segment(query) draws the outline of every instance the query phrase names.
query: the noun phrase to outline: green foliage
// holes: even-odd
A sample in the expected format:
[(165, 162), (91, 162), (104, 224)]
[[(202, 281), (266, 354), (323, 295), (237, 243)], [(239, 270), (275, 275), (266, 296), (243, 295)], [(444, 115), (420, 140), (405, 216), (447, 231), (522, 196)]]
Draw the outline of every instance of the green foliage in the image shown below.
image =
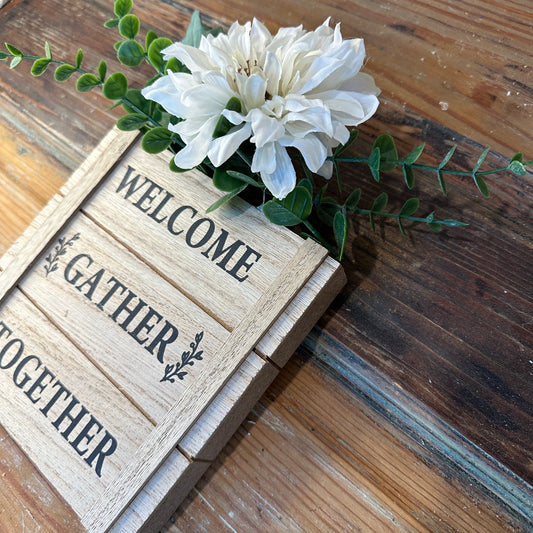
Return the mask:
[(145, 151), (150, 154), (155, 154), (160, 153), (167, 149), (172, 142), (173, 133), (164, 127), (154, 127), (145, 133), (142, 139), (142, 146)]
[(283, 200), (273, 199), (264, 204), (262, 210), (268, 220), (275, 224), (285, 226), (293, 226), (304, 222), (310, 215), (313, 207), (311, 193), (304, 187), (300, 186), (296, 186)]
[(101, 84), (100, 80), (94, 74), (86, 73), (81, 76), (77, 79), (76, 87), (79, 92), (86, 92), (90, 91)]
[(156, 38), (150, 41), (150, 43), (147, 48), (148, 50), (148, 59), (149, 61), (157, 71), (163, 73), (165, 69), (165, 65), (166, 63), (161, 54), (161, 50), (171, 45), (172, 41), (167, 38), (162, 37), (160, 38)]

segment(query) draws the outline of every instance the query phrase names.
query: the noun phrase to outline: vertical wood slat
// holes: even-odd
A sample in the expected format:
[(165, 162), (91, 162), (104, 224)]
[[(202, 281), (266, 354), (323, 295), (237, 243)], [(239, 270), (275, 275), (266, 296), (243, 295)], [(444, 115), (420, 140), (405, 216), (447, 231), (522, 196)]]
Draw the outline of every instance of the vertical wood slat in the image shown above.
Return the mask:
[(212, 399), (220, 390), (242, 362), (296, 294), (323, 262), (327, 255), (327, 251), (311, 240), (306, 240), (300, 247), (269, 288), (251, 309), (249, 314), (242, 320), (222, 346), (213, 359), (211, 369), (200, 377), (197, 390), (202, 390), (201, 394), (192, 395), (186, 393), (174, 404), (163, 419), (139, 448), (129, 464), (124, 467), (113, 483), (108, 486), (99, 499), (82, 519), (83, 524), (89, 532), (108, 531), (180, 440), (195, 422)]
[(115, 164), (122, 154), (124, 154), (138, 136), (138, 132), (122, 132), (114, 127), (103, 139), (89, 156), (74, 173), (69, 181), (71, 191), (59, 204), (53, 216), (44, 221), (38, 232), (34, 234), (20, 251), (11, 261), (0, 277), (0, 304), (8, 292), (12, 289), (41, 252), (44, 245), (52, 240), (57, 232), (69, 219)]

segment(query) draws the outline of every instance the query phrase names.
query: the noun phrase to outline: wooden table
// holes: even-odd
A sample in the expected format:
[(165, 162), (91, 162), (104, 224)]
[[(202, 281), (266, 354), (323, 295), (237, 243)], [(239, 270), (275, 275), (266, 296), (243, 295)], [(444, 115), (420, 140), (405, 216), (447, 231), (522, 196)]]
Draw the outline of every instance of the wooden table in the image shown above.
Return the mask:
[[(354, 219), (344, 264), (349, 283), (206, 474), (166, 527), (166, 532), (271, 531), (525, 531), (533, 527), (533, 453), (532, 440), (533, 392), (533, 211), (531, 174), (521, 177), (506, 173), (490, 178), (491, 201), (483, 200), (470, 178), (449, 177), (447, 198), (439, 193), (434, 175), (419, 174), (416, 188), (426, 214), (434, 209), (439, 217), (465, 220), (471, 226), (435, 234), (420, 226), (411, 226), (405, 239), (392, 223), (379, 222), (373, 234), (366, 219)], [(519, 150), (532, 159), (533, 77), (533, 6), (529, 0), (472, 0), (466, 3), (444, 0), (298, 0), (249, 3), (238, 0), (137, 0), (135, 10), (145, 26), (177, 40), (182, 38), (193, 8), (201, 10), (210, 26), (258, 17), (274, 32), (279, 26), (302, 24), (311, 30), (329, 16), (342, 23), (343, 36), (364, 36), (368, 55), (366, 67), (383, 91), (379, 113), (363, 127), (353, 153), (366, 155), (376, 135), (387, 131), (397, 139), (401, 156), (425, 139), (427, 146), (423, 159), (435, 165), (454, 143), (460, 145), (453, 160), (458, 169), (471, 169), (485, 146), (492, 147), (486, 166), (503, 166)], [(71, 83), (57, 85), (50, 74), (31, 79), (26, 64), (13, 71), (0, 64), (0, 256), (8, 248), (113, 124), (120, 112), (104, 110), (107, 103), (98, 93), (78, 94)], [(39, 52), (47, 39), (56, 58), (72, 61), (78, 47), (83, 47), (88, 67), (106, 56), (113, 69), (113, 34), (102, 25), (112, 12), (112, 1), (12, 0), (0, 10), (0, 36), (29, 52)], [(74, 531), (79, 529), (73, 514), (0, 427), (0, 531)], [(391, 206), (398, 207), (409, 197), (397, 172), (384, 177), (379, 188), (362, 166), (342, 166), (342, 175), (349, 187), (364, 185), (363, 203), (370, 204), (381, 188), (389, 193)]]

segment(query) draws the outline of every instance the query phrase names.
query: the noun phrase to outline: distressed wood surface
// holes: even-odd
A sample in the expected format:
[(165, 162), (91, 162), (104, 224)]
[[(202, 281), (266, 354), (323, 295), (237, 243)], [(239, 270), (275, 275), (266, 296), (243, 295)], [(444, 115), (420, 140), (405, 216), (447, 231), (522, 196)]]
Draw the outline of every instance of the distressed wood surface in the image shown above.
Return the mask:
[[(386, 376), (401, 391), (425, 405), (433, 415), (527, 482), (533, 481), (532, 426), (532, 228), (531, 175), (521, 178), (506, 174), (490, 179), (491, 201), (482, 200), (469, 179), (450, 178), (447, 199), (438, 194), (433, 176), (420, 175), (417, 188), (429, 211), (470, 222), (468, 230), (450, 230), (438, 236), (414, 227), (405, 240), (391, 224), (380, 224), (373, 235), (364, 219), (354, 223), (344, 265), (350, 283), (318, 325), (324, 334)], [(514, 513), (477, 490), (476, 479), (444, 477), (445, 460), (428, 445), (432, 432), (421, 441), (392, 424), (381, 406), (359, 400), (351, 388), (342, 384), (351, 365), (335, 367), (338, 350), (331, 353), (331, 379), (318, 371), (318, 358), (298, 356), (261, 401), (252, 422), (245, 424), (178, 514), (170, 531), (253, 531), (267, 523), (282, 531), (319, 531), (323, 525), (340, 531), (347, 523), (352, 527), (418, 530), (505, 530)], [(460, 168), (471, 168), (485, 145), (494, 148), (487, 164), (501, 166), (517, 150), (533, 158), (530, 128), (533, 116), (531, 61), (533, 10), (529, 1), (473, 0), (467, 4), (432, 0), (313, 2), (299, 0), (249, 5), (238, 1), (138, 1), (135, 6), (146, 26), (180, 39), (193, 8), (203, 11), (209, 24), (259, 17), (274, 31), (278, 26), (300, 24), (311, 30), (328, 16), (341, 22), (344, 36), (364, 36), (368, 55), (366, 67), (383, 91), (382, 104), (375, 118), (363, 127), (354, 153), (366, 155), (375, 135), (387, 130), (397, 138), (401, 155), (423, 140), (428, 141), (426, 162), (437, 162), (454, 142), (459, 144), (456, 161)], [(70, 84), (56, 85), (49, 75), (30, 80), (26, 64), (13, 71), (0, 64), (0, 250), (4, 252), (111, 127), (118, 111), (105, 113), (106, 100), (97, 94), (79, 95)], [(119, 68), (111, 59), (112, 36), (101, 25), (109, 16), (111, 2), (12, 0), (0, 12), (1, 39), (35, 52), (48, 39), (56, 56), (72, 60), (79, 44), (85, 51), (88, 65), (95, 67), (100, 56), (110, 57), (110, 68)], [(13, 531), (69, 522), (73, 513), (54, 502), (57, 495), (39, 479), (39, 502), (12, 470), (13, 443), (5, 436), (0, 447), (2, 469), (0, 524)], [(393, 205), (399, 206), (407, 198), (398, 175), (382, 178)], [(363, 168), (341, 168), (350, 187), (369, 179)], [(362, 201), (370, 203), (378, 188), (371, 182)], [(460, 459), (450, 458), (452, 471)], [(525, 518), (514, 527), (524, 529)]]

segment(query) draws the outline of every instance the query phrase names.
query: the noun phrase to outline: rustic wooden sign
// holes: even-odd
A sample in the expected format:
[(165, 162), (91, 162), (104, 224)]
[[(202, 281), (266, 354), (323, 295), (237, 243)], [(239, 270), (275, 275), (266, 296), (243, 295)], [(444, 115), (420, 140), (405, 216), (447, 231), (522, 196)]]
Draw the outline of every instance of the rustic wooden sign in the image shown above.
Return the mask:
[(222, 196), (201, 173), (172, 174), (165, 158), (143, 153), (136, 135), (112, 130), (0, 262), (0, 386), (2, 390), (0, 423), (73, 509), (89, 532), (155, 530), (162, 525), (185, 497), (345, 282), (343, 270), (319, 245), (266, 222), (255, 208), (238, 199), (206, 216), (206, 208)]

